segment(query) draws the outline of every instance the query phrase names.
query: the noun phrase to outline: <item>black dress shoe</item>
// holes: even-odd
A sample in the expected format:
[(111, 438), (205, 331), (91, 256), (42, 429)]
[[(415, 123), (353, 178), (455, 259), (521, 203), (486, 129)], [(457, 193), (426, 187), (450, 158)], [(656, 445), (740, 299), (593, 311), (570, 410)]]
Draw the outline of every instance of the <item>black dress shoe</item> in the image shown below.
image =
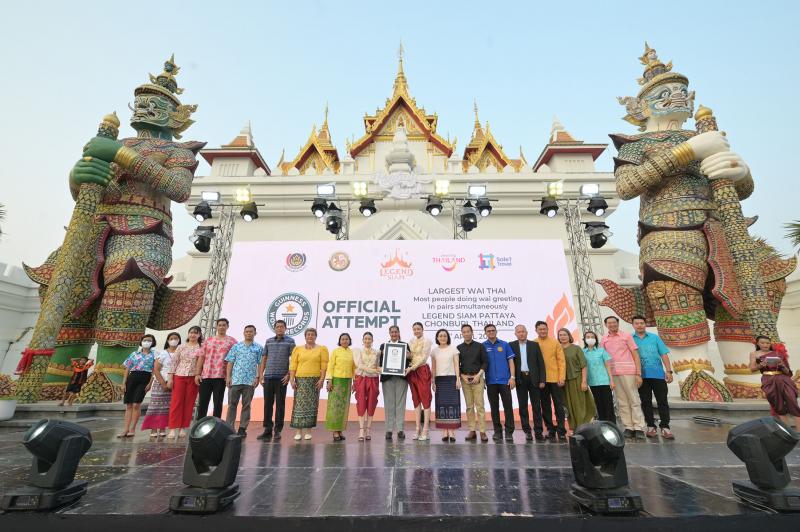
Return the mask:
[(494, 433), (492, 437), (492, 439), (496, 442), (502, 441), (503, 437), (501, 433)]
[(535, 440), (539, 442), (545, 441), (546, 439), (544, 435), (540, 434), (537, 433), (535, 436)]
[(265, 430), (265, 431), (256, 438), (259, 440), (269, 440), (273, 438), (273, 433), (270, 431)]
[(442, 436), (442, 442), (447, 442), (449, 441), (449, 437), (448, 436), (444, 436), (443, 438)]
[(634, 437), (634, 431), (630, 429), (625, 429), (623, 433), (624, 438), (631, 439), (635, 438)]
[(398, 431), (397, 435), (398, 437), (398, 439), (403, 440), (405, 439), (405, 435), (404, 431), (400, 430), (402, 431)]
[(508, 442), (514, 442), (512, 434), (506, 434), (505, 437), (505, 441)]
[(346, 438), (343, 433), (340, 433), (340, 440), (344, 441), (345, 439), (346, 441)]
[(281, 433), (280, 431), (276, 431), (272, 440), (276, 442), (281, 440)]
[(246, 429), (240, 427), (237, 432), (238, 435), (245, 436), (247, 435)]
[(525, 432), (525, 435), (526, 441), (533, 441), (533, 435), (529, 432)]
[(388, 431), (390, 432), (386, 432), (386, 440), (392, 440), (393, 436), (392, 437), (392, 432)]
[(556, 433), (554, 432), (549, 432), (546, 437), (547, 439), (551, 441), (555, 441), (556, 439)]

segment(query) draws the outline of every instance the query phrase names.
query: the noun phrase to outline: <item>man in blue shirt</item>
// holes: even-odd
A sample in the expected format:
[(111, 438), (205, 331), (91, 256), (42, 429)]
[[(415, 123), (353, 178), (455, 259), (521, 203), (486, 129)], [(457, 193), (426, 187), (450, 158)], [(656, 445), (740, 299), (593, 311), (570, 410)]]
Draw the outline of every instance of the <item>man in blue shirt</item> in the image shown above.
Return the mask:
[[(277, 335), (266, 340), (264, 348), (264, 356), (259, 366), (259, 373), (263, 385), (264, 397), (264, 415), (263, 422), (264, 432), (256, 438), (263, 441), (280, 441), (285, 417), (285, 406), (289, 376), (289, 365), (291, 353), (295, 347), (294, 339), (286, 335), (287, 324), (282, 320), (277, 320), (272, 327)], [(273, 405), (274, 407), (274, 424), (273, 421)]]
[(498, 442), (503, 441), (503, 427), (500, 421), (499, 400), (502, 400), (505, 420), (505, 440), (513, 443), (514, 419), (511, 391), (515, 386), (515, 380), (514, 353), (508, 343), (497, 338), (497, 327), (493, 324), (488, 324), (483, 328), (487, 338), (483, 343), (488, 357), (488, 367), (486, 373), (487, 394), (490, 404), (492, 421), (494, 428), (493, 441)]
[(250, 417), (250, 410), (255, 388), (260, 381), (258, 370), (263, 354), (263, 346), (254, 342), (254, 338), (256, 334), (256, 328), (252, 325), (247, 325), (244, 330), (244, 341), (236, 343), (230, 350), (225, 358), (226, 363), (226, 384), (228, 388), (228, 409), (226, 421), (231, 427), (235, 425), (236, 416), (238, 404), (241, 399), (242, 409), (238, 434), (245, 436)]
[(647, 426), (646, 436), (652, 438), (657, 436), (652, 400), (655, 394), (659, 415), (659, 427), (663, 438), (672, 440), (674, 436), (669, 427), (670, 413), (667, 397), (668, 385), (673, 379), (673, 373), (668, 355), (669, 350), (659, 336), (646, 331), (646, 318), (638, 315), (633, 317), (632, 322), (635, 332), (633, 339), (637, 346), (641, 364), (642, 383), (638, 390), (641, 402), (641, 406)]

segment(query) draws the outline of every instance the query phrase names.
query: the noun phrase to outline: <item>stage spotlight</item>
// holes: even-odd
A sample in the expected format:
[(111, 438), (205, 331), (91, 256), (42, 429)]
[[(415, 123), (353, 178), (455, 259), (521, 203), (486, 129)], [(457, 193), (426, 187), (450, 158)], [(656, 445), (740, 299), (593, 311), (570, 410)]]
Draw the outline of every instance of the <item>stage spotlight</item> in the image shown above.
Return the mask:
[(220, 193), (217, 191), (201, 191), (201, 200), (208, 202), (219, 202), (220, 198)]
[(4, 494), (0, 503), (0, 508), (5, 511), (35, 510), (40, 511), (54, 509), (76, 501), (86, 493), (88, 482), (74, 480), (80, 460), (92, 445), (91, 431), (80, 425), (66, 421), (42, 419), (33, 425), (23, 436), (23, 444), (34, 457), (30, 473), (30, 485)]
[(328, 207), (325, 216), (325, 225), (327, 230), (334, 235), (338, 235), (342, 228), (344, 223), (342, 212), (342, 210), (335, 205), (335, 203), (331, 202)]
[(368, 184), (365, 182), (352, 182), (353, 193), (354, 197), (363, 197), (367, 196), (368, 192)]
[(460, 220), (460, 225), (464, 231), (469, 232), (475, 229), (478, 224), (477, 211), (470, 201), (467, 201), (461, 209)]
[(800, 489), (787, 487), (791, 479), (785, 456), (792, 451), (800, 439), (800, 435), (777, 419), (770, 417), (766, 417), (741, 424), (730, 430), (727, 440), (727, 447), (745, 464), (750, 481), (733, 481), (733, 492), (745, 502), (768, 507), (778, 511), (800, 511)]
[(599, 514), (634, 513), (643, 509), (641, 498), (638, 493), (629, 489), (626, 463), (624, 455), (624, 438), (618, 427), (612, 423), (604, 421), (597, 421), (575, 427), (573, 436), (570, 440), (570, 453), (573, 471), (576, 482), (572, 484), (570, 494), (573, 499), (583, 506)]
[(599, 194), (599, 184), (594, 183), (592, 184), (585, 184), (580, 187), (580, 196), (594, 196)]
[(239, 465), (242, 439), (230, 425), (211, 415), (199, 420), (191, 429), (183, 469), (183, 482), (187, 486), (170, 497), (170, 510), (185, 513), (213, 513), (221, 510), (230, 505), (239, 494), (239, 488), (235, 481)]
[(549, 197), (555, 198), (563, 195), (564, 185), (563, 181), (557, 181), (555, 182), (551, 182), (547, 183), (547, 193)]
[(258, 211), (257, 207), (255, 203), (251, 201), (243, 205), (240, 214), (245, 222), (250, 222), (258, 218)]
[(324, 197), (331, 197), (335, 196), (336, 188), (334, 183), (325, 184), (317, 185), (317, 195)]
[(210, 249), (212, 240), (214, 236), (214, 226), (198, 226), (190, 237), (190, 240), (194, 245), (197, 250), (203, 253), (207, 253)]
[(590, 199), (587, 210), (597, 216), (602, 217), (605, 213), (608, 207), (606, 200), (600, 196), (595, 196)]
[(195, 208), (193, 212), (193, 216), (198, 222), (202, 222), (208, 219), (212, 218), (212, 212), (210, 206), (207, 201), (201, 201)]
[(327, 201), (323, 198), (318, 197), (314, 199), (311, 208), (311, 212), (318, 218), (322, 218), (325, 214), (327, 210)]
[(557, 213), (559, 208), (557, 203), (554, 198), (550, 197), (545, 197), (541, 199), (541, 203), (540, 214), (545, 214), (550, 218), (555, 217)]
[(360, 202), (359, 210), (363, 216), (368, 217), (377, 212), (377, 209), (375, 205), (375, 201), (371, 199), (365, 199)]
[(235, 193), (236, 201), (240, 203), (248, 203), (252, 201), (252, 195), (251, 190), (247, 187), (241, 188), (236, 189)]
[(427, 202), (426, 207), (426, 211), (433, 216), (438, 216), (442, 212), (443, 206), (441, 199), (435, 196), (429, 196)]
[(468, 197), (478, 198), (483, 197), (487, 194), (487, 185), (468, 185)]
[(602, 248), (606, 243), (611, 233), (608, 226), (603, 222), (584, 222), (586, 235), (589, 237), (591, 247), (595, 249)]
[(483, 197), (476, 200), (476, 208), (479, 213), (482, 217), (486, 217), (490, 215), (492, 211), (492, 207), (489, 199), (484, 197)]

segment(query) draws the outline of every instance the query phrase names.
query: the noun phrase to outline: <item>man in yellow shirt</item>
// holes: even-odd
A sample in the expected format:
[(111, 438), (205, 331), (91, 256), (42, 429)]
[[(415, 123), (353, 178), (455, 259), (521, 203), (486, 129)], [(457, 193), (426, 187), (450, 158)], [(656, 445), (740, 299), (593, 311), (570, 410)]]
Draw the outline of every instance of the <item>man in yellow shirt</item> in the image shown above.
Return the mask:
[[(544, 423), (548, 431), (547, 437), (552, 441), (556, 441), (556, 433), (562, 443), (566, 442), (564, 389), (566, 373), (566, 365), (564, 352), (560, 343), (554, 338), (548, 336), (549, 330), (547, 323), (543, 321), (537, 321), (535, 328), (538, 337), (534, 340), (539, 344), (544, 360), (545, 366), (546, 380), (544, 388), (540, 389), (542, 414)], [(555, 409), (556, 425), (553, 424), (553, 414), (551, 408), (551, 400)]]

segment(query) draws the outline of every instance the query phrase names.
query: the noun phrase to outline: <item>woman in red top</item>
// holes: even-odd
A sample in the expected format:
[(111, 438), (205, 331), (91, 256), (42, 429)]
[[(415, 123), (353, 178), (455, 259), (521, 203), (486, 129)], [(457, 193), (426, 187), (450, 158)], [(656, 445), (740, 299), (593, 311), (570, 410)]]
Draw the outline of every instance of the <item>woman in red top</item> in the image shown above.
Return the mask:
[(758, 349), (750, 354), (750, 371), (760, 371), (762, 375), (762, 389), (775, 415), (779, 416), (788, 426), (787, 414), (791, 414), (794, 418), (795, 429), (800, 431), (800, 407), (798, 403), (798, 393), (797, 388), (791, 377), (791, 370), (789, 366), (787, 354), (783, 345), (779, 344), (773, 347), (769, 338), (765, 336), (757, 336), (755, 345)]

